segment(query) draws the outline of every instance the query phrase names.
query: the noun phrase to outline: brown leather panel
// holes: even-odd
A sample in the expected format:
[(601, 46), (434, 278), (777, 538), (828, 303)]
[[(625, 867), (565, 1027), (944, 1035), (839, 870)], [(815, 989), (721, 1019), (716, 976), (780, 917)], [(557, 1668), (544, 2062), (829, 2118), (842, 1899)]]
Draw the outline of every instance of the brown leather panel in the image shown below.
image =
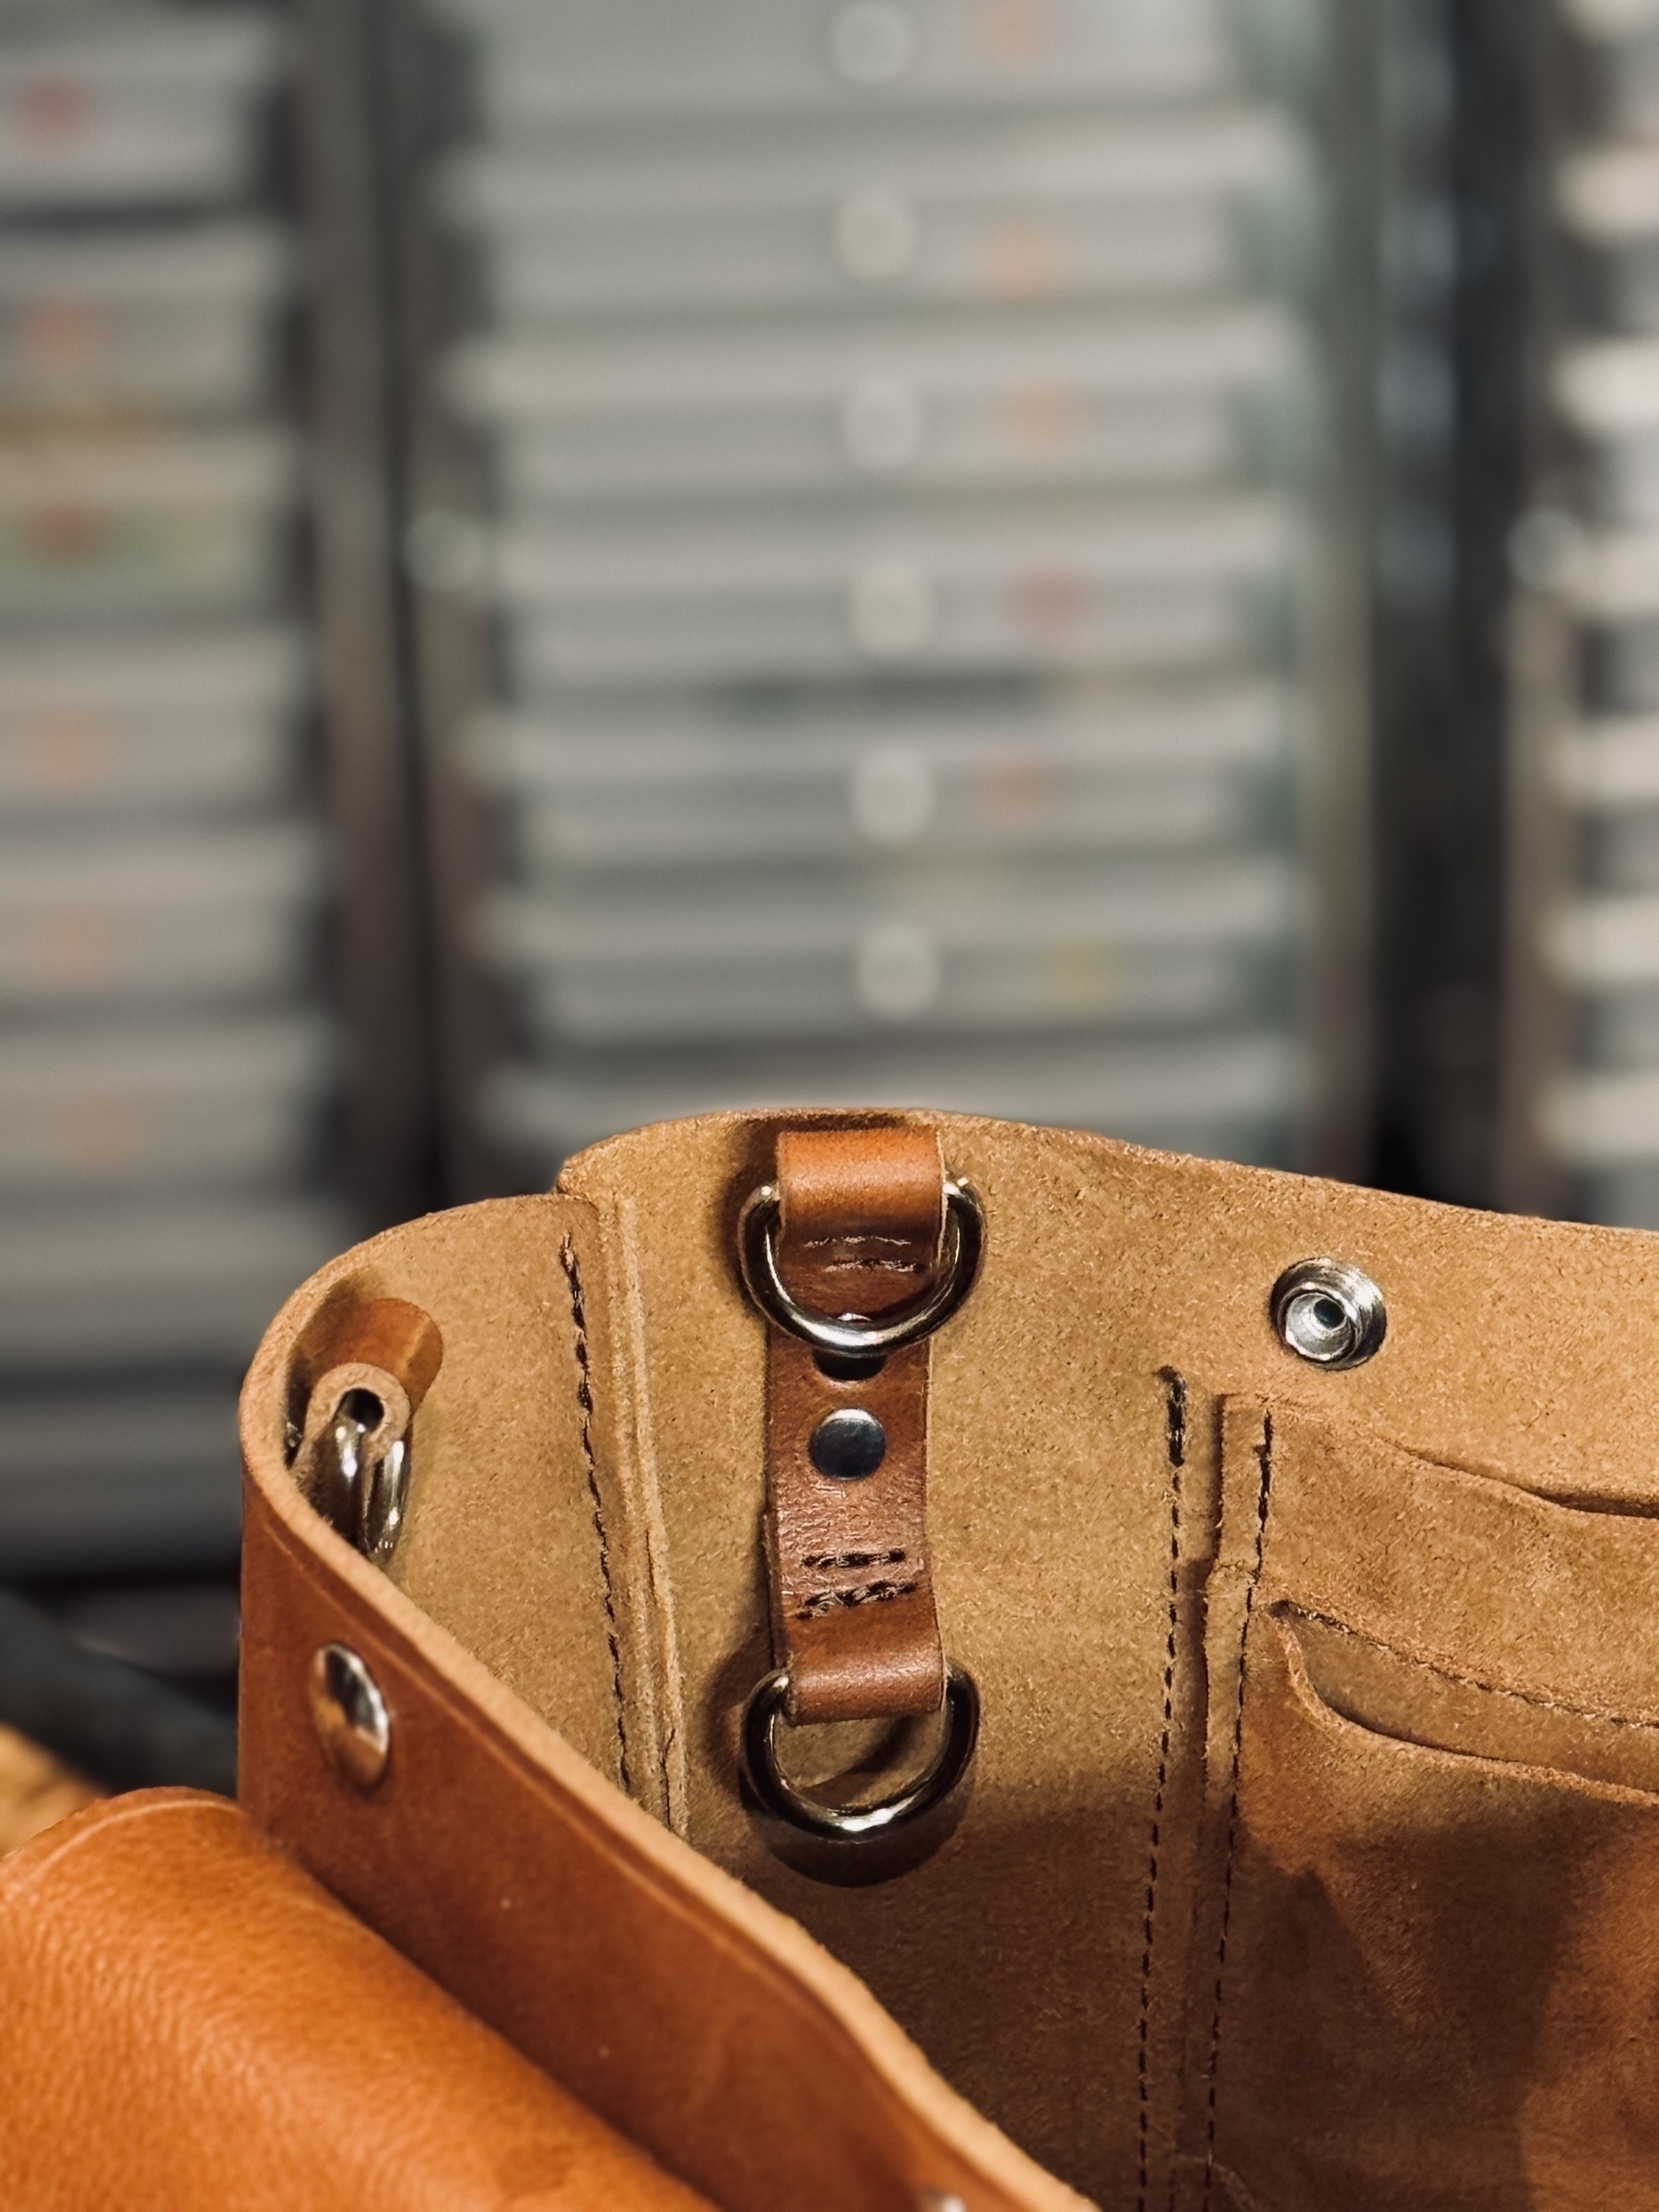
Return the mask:
[[(940, 1710), (947, 1675), (932, 1586), (925, 1523), (929, 1345), (924, 1341), (890, 1355), (875, 1375), (842, 1380), (826, 1373), (809, 1346), (773, 1325), (768, 1349), (768, 1520), (774, 1656), (789, 1674), (788, 1718), (799, 1724), (917, 1716)], [(794, 1294), (821, 1312), (871, 1315), (917, 1295), (936, 1262), (945, 1218), (945, 1172), (938, 1135), (926, 1128), (782, 1131), (777, 1144), (780, 1267)], [(886, 1433), (886, 1454), (873, 1474), (851, 1481), (822, 1473), (810, 1457), (813, 1434), (825, 1417), (853, 1408), (873, 1415)]]
[(898, 1125), (832, 1130), (797, 1129), (780, 1133), (777, 1148), (779, 1272), (799, 1301), (826, 1314), (875, 1316), (914, 1297), (924, 1287), (938, 1256), (945, 1224), (944, 1170), (938, 1134), (928, 1127)]
[[(1203, 1621), (1231, 1601), (1211, 1574), (1217, 1503), (1217, 1397), (1232, 1391), (1294, 1404), (1441, 1456), (1500, 1468), (1519, 1486), (1659, 1506), (1659, 1364), (1630, 1356), (1659, 1308), (1659, 1240), (1626, 1231), (1479, 1215), (1318, 1181), (1156, 1154), (1082, 1135), (933, 1114), (949, 1163), (984, 1199), (990, 1230), (980, 1284), (934, 1347), (927, 1484), (933, 1569), (948, 1651), (979, 1681), (985, 1714), (971, 1808), (951, 1844), (914, 1874), (867, 1891), (841, 1891), (806, 1880), (764, 1853), (731, 1787), (734, 1707), (769, 1663), (767, 1627), (749, 1566), (764, 1441), (759, 1372), (765, 1332), (733, 1281), (729, 1221), (742, 1195), (771, 1173), (777, 1117), (730, 1117), (630, 1134), (567, 1164), (562, 1182), (594, 1203), (644, 1375), (688, 1723), (689, 1836), (853, 1965), (949, 2078), (1049, 2165), (1107, 2204), (1162, 2206), (1177, 2109), (1188, 2088), (1181, 2074), (1200, 1800), (1211, 1765), (1206, 1716), (1231, 1727), (1226, 1675), (1206, 1686)], [(1365, 1268), (1388, 1300), (1388, 1341), (1366, 1367), (1322, 1372), (1285, 1351), (1267, 1317), (1268, 1288), (1289, 1263), (1325, 1253)]]
[[(730, 2212), (912, 2212), (921, 2187), (961, 2195), (972, 2212), (1063, 2212), (1078, 2205), (945, 2088), (859, 1985), (802, 1934), (630, 1805), (271, 1478), (263, 1451), (245, 1525), (242, 1766), (246, 1808), (333, 1890), (466, 2006), (611, 2122)], [(305, 1707), (310, 1655), (327, 1641), (346, 1641), (369, 1664), (392, 1713), (392, 1753), (385, 1777), (368, 1797), (342, 1783), (320, 1753)], [(272, 1381), (256, 1371), (251, 1406), (256, 1416)], [(262, 1365), (287, 1348), (267, 1339)]]
[(701, 2201), (534, 2068), (336, 1904), (223, 1800), (166, 1790), (110, 1801), (57, 1826), (0, 1867), (0, 2201), (15, 2212), (695, 2212)]
[[(946, 1674), (928, 1559), (925, 1499), (928, 1343), (909, 1347), (889, 1357), (876, 1376), (840, 1382), (822, 1373), (807, 1347), (774, 1329), (769, 1346), (769, 1522), (775, 1656), (791, 1673), (790, 1720), (815, 1723), (924, 1714), (940, 1710)], [(877, 1472), (858, 1481), (838, 1480), (820, 1474), (809, 1459), (810, 1436), (826, 1415), (853, 1405), (876, 1416), (887, 1432), (887, 1454)]]

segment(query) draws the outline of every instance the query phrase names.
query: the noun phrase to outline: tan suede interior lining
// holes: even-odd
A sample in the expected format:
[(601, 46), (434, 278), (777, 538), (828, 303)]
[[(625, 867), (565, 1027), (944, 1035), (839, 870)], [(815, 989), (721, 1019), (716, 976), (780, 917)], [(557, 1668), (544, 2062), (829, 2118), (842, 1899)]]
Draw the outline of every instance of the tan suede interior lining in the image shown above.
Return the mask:
[[(1645, 1626), (1659, 1554), (1658, 1384), (1626, 1367), (1633, 1324), (1659, 1311), (1659, 1239), (1462, 1213), (1318, 1182), (1156, 1155), (1087, 1136), (934, 1116), (951, 1173), (972, 1180), (988, 1218), (982, 1281), (934, 1345), (928, 1493), (945, 1647), (980, 1683), (985, 1719), (971, 1811), (935, 1860), (880, 1888), (836, 1890), (785, 1870), (760, 1847), (735, 1793), (735, 1724), (744, 1697), (770, 1664), (760, 1547), (764, 1334), (733, 1265), (735, 1211), (769, 1167), (777, 1117), (722, 1116), (617, 1138), (571, 1163), (557, 1199), (500, 1202), (394, 1232), (338, 1288), (423, 1304), (443, 1332), (445, 1364), (416, 1423), (413, 1500), (392, 1579), (612, 1781), (803, 1924), (855, 1970), (951, 2082), (1053, 2172), (1110, 2206), (1191, 2205), (1323, 2212), (1336, 2206), (1527, 2204), (1501, 2189), (1433, 2192), (1406, 2141), (1379, 2145), (1355, 2098), (1402, 2112), (1370, 2060), (1333, 2086), (1298, 1983), (1293, 2039), (1262, 2023), (1290, 1971), (1280, 1887), (1310, 1862), (1300, 1819), (1344, 1759), (1355, 1771), (1317, 1877), (1336, 1894), (1401, 1810), (1370, 1768), (1455, 1758), (1565, 1769), (1588, 1792), (1652, 1787), (1645, 1728), (1659, 1712), (1659, 1632)], [(1390, 1320), (1382, 1352), (1351, 1373), (1316, 1371), (1279, 1346), (1266, 1309), (1279, 1270), (1318, 1253), (1357, 1264), (1382, 1287)], [(1291, 2103), (1320, 2145), (1348, 2127), (1360, 2148), (1284, 2165), (1284, 2070), (1300, 2068), (1333, 2101), (1326, 2116)], [(1559, 2136), (1564, 2060), (1532, 2136), (1544, 2172)], [(1435, 1811), (1443, 1851), (1470, 1811), (1454, 1788)], [(1418, 2090), (1449, 2044), (1395, 2061)], [(1623, 1796), (1573, 1820), (1646, 1821)], [(1479, 2002), (1514, 1998), (1500, 1973)]]

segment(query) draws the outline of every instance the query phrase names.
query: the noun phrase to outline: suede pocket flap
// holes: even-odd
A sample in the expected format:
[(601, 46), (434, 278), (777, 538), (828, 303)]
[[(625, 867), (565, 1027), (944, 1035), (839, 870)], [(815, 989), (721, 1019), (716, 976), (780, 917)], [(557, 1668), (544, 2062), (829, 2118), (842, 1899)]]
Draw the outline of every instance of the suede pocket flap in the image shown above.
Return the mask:
[(1453, 1748), (1484, 1694), (1508, 1700), (1517, 1745), (1529, 1741), (1541, 1757), (1566, 1739), (1553, 1721), (1577, 1717), (1612, 1731), (1659, 1723), (1659, 1519), (1539, 1496), (1497, 1477), (1435, 1464), (1367, 1434), (1277, 1410), (1264, 1420), (1267, 1487), (1257, 1606), (1294, 1617), (1313, 1682), (1350, 1686), (1329, 1701), (1374, 1705), (1380, 1728), (1411, 1708), (1439, 1718), (1431, 1739)]

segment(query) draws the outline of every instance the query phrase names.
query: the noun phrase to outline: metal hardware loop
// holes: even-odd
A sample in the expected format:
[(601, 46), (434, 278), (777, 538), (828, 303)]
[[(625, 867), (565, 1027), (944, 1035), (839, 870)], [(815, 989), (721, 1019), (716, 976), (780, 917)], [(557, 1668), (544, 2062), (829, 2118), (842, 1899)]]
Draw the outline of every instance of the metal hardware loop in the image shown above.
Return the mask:
[(980, 1714), (978, 1688), (966, 1670), (947, 1662), (943, 1743), (923, 1772), (888, 1796), (868, 1806), (827, 1806), (799, 1792), (783, 1775), (778, 1758), (777, 1736), (789, 1692), (788, 1670), (783, 1668), (762, 1679), (744, 1708), (741, 1731), (742, 1776), (755, 1808), (778, 1825), (777, 1853), (815, 1878), (851, 1885), (882, 1880), (907, 1870), (935, 1851), (958, 1822), (967, 1801), (963, 1785), (976, 1756)]
[(334, 1480), (329, 1487), (337, 1509), (333, 1517), (341, 1535), (372, 1563), (383, 1567), (392, 1557), (400, 1535), (407, 1494), (410, 1458), (405, 1435), (376, 1441), (384, 1415), (378, 1411), (371, 1419), (352, 1406), (353, 1399), (373, 1394), (359, 1388), (348, 1392), (324, 1435), (322, 1448), (332, 1453)]
[(978, 1198), (968, 1184), (946, 1181), (946, 1224), (940, 1263), (935, 1281), (917, 1300), (886, 1316), (829, 1315), (799, 1304), (782, 1282), (776, 1261), (776, 1230), (781, 1200), (776, 1183), (762, 1184), (747, 1200), (739, 1225), (738, 1246), (742, 1277), (751, 1299), (775, 1324), (819, 1352), (870, 1358), (884, 1357), (931, 1335), (954, 1312), (974, 1285), (983, 1245), (983, 1216)]

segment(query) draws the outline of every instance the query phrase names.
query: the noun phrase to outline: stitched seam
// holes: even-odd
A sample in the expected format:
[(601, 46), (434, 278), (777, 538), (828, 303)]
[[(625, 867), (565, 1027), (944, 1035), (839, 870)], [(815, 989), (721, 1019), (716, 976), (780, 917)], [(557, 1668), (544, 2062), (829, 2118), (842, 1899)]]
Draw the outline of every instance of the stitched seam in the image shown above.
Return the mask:
[(625, 1794), (632, 1794), (624, 1718), (621, 1657), (608, 1540), (604, 1517), (593, 1435), (594, 1401), (590, 1358), (580, 1271), (572, 1240), (567, 1235), (560, 1244), (560, 1261), (569, 1284), (578, 1377), (577, 1397), (582, 1415), (581, 1437), (600, 1570), (602, 1599), (611, 1665), (616, 1718), (619, 1783)]
[(1262, 1571), (1272, 1472), (1273, 1428), (1271, 1415), (1266, 1415), (1257, 1454), (1262, 1473), (1257, 1496), (1253, 1557), (1245, 1589), (1242, 1624), (1240, 1635), (1237, 1684), (1230, 1758), (1230, 1803), (1206, 2089), (1206, 2128), (1202, 2212), (1210, 2212), (1216, 2170), (1219, 2061), (1232, 1891), (1239, 1823), (1240, 1773), (1246, 1690), (1245, 1656), (1255, 1596)]
[(1567, 1717), (1653, 1732), (1659, 1729), (1659, 1720), (1592, 1706), (1574, 1705), (1459, 1671), (1412, 1653), (1323, 1612), (1288, 1602), (1273, 1609), (1334, 1630), (1400, 1660), (1404, 1664), (1465, 1688), (1504, 1698)]
[(1166, 1450), (1171, 1471), (1170, 1535), (1167, 1637), (1165, 1653), (1162, 1720), (1148, 1850), (1139, 2008), (1137, 2056), (1138, 2138), (1138, 2212), (1147, 2212), (1149, 2186), (1150, 2135), (1149, 2048), (1152, 1965), (1162, 1818), (1172, 1737), (1173, 1687), (1178, 1644), (1182, 1485), (1181, 1471), (1184, 1463), (1186, 1395), (1184, 1378), (1172, 1371), (1166, 1371)]
[(875, 1566), (903, 1564), (908, 1558), (904, 1549), (888, 1549), (807, 1555), (801, 1559), (801, 1566), (811, 1571), (856, 1570)]
[(902, 1583), (878, 1582), (849, 1590), (819, 1593), (806, 1602), (795, 1613), (795, 1619), (806, 1621), (823, 1617), (838, 1609), (857, 1607), (870, 1603), (885, 1603), (913, 1593), (921, 1586), (919, 1579)]

